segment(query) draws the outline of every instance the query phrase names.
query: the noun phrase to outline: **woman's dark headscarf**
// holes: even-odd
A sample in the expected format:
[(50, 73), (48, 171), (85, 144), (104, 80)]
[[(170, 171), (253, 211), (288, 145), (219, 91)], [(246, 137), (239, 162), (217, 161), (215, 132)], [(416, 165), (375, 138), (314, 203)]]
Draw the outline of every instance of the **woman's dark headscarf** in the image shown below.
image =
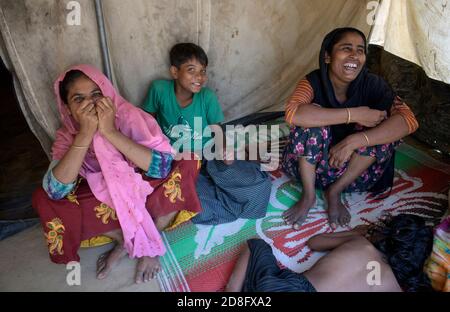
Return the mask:
[[(356, 33), (363, 37), (365, 53), (367, 52), (367, 41), (365, 36), (360, 30), (349, 27), (337, 28), (326, 35), (322, 43), (319, 58), (319, 69), (309, 73), (306, 77), (313, 89), (314, 93), (314, 97), (313, 102), (327, 108), (347, 108), (363, 106), (367, 106), (374, 109), (387, 111), (388, 117), (395, 95), (385, 80), (375, 74), (368, 73), (365, 63), (355, 80), (351, 82), (347, 92), (347, 99), (344, 103), (340, 103), (336, 98), (333, 87), (330, 80), (328, 70), (328, 66), (325, 62), (326, 51), (331, 57), (333, 46), (347, 33)], [(356, 132), (354, 123), (346, 124), (332, 125), (331, 128), (332, 139), (331, 146), (336, 144), (349, 135)], [(372, 189), (372, 191), (382, 191), (393, 185), (393, 181), (394, 157), (392, 157), (390, 163), (381, 179)]]
[(430, 281), (423, 269), (425, 261), (431, 253), (433, 242), (433, 232), (432, 227), (426, 225), (425, 220), (419, 216), (407, 214), (401, 214), (394, 217), (390, 216), (376, 225), (372, 232), (373, 235), (376, 235), (382, 238), (374, 242), (374, 246), (384, 255), (385, 260), (390, 266), (399, 284), (404, 291), (414, 292), (419, 291), (430, 291), (432, 290)]

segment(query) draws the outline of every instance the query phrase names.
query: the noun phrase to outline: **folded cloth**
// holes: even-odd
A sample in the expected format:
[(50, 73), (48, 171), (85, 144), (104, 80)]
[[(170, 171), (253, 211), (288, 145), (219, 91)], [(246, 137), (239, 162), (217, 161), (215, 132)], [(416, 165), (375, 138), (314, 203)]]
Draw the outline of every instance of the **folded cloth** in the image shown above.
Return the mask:
[(203, 211), (191, 219), (195, 223), (213, 225), (230, 222), (239, 218), (254, 219), (261, 218), (265, 216), (270, 196), (271, 188), (271, 182), (270, 178), (266, 172), (261, 172), (259, 164), (246, 161), (234, 161), (231, 165), (227, 165), (222, 161), (215, 160), (207, 162), (199, 176), (197, 184), (197, 190)]

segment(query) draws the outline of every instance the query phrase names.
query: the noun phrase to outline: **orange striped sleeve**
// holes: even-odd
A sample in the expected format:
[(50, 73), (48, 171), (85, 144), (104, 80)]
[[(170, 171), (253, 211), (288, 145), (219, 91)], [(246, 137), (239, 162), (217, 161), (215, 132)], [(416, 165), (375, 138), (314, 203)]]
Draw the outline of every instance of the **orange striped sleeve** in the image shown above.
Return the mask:
[(308, 104), (312, 103), (314, 97), (314, 93), (312, 88), (309, 82), (306, 78), (302, 78), (298, 83), (293, 93), (288, 100), (286, 104), (285, 111), (285, 119), (288, 124), (292, 124), (293, 118), (300, 104), (301, 105)]
[(408, 125), (409, 133), (410, 134), (414, 132), (418, 129), (419, 125), (416, 118), (415, 118), (414, 114), (408, 106), (401, 98), (397, 96), (394, 100), (394, 102), (391, 109), (391, 115), (395, 115), (398, 114), (402, 116)]

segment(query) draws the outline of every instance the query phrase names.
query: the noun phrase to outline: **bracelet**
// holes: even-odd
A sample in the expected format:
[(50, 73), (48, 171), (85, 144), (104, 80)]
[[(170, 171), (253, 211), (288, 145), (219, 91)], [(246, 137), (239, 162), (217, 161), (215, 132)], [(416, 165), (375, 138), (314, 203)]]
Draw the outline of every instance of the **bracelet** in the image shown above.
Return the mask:
[(364, 133), (366, 132), (361, 132), (362, 136), (363, 135), (367, 142), (367, 146), (370, 146), (370, 142), (368, 136)]
[(71, 147), (79, 149), (87, 149), (90, 147), (88, 146), (80, 146), (72, 144)]
[(351, 113), (349, 108), (345, 108), (347, 109), (348, 117), (346, 124), (349, 124), (351, 120)]

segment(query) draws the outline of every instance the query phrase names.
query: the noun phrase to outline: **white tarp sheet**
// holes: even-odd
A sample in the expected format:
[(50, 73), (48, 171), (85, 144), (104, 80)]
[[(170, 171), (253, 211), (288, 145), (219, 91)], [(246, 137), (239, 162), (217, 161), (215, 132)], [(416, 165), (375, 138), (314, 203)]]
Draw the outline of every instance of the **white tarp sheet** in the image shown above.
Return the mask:
[[(168, 78), (168, 51), (173, 44), (184, 41), (196, 42), (205, 48), (210, 59), (208, 86), (216, 91), (228, 121), (253, 112), (280, 109), (300, 77), (317, 67), (317, 54), (324, 35), (335, 27), (354, 26), (368, 34), (371, 28), (368, 17), (372, 11), (370, 5), (373, 1), (357, 0), (227, 0), (102, 0), (113, 71), (117, 87), (124, 97), (136, 105), (141, 105), (151, 80), (159, 78)], [(2, 41), (0, 45), (2, 57), (15, 77), (15, 84), (22, 110), (31, 128), (47, 152), (55, 132), (59, 125), (52, 87), (52, 83), (59, 73), (74, 63), (91, 63), (101, 68), (102, 64), (94, 3), (90, 0), (0, 0), (0, 22)], [(74, 2), (79, 3), (80, 13), (80, 25), (68, 25), (67, 16), (74, 11), (67, 5)], [(433, 8), (427, 0), (429, 14), (422, 17), (414, 4), (421, 1), (407, 1), (408, 12), (416, 12), (416, 19), (432, 18)], [(433, 35), (442, 50), (435, 50), (436, 59), (443, 64), (445, 45), (438, 42), (439, 36), (444, 36), (448, 29), (441, 29), (441, 33)], [(421, 23), (414, 23), (417, 27), (409, 30), (421, 36), (432, 28), (420, 29)]]
[(430, 78), (450, 84), (450, 1), (446, 0), (382, 0), (379, 7), (375, 23), (373, 27), (369, 43), (381, 46), (387, 51), (402, 58), (421, 66)]

